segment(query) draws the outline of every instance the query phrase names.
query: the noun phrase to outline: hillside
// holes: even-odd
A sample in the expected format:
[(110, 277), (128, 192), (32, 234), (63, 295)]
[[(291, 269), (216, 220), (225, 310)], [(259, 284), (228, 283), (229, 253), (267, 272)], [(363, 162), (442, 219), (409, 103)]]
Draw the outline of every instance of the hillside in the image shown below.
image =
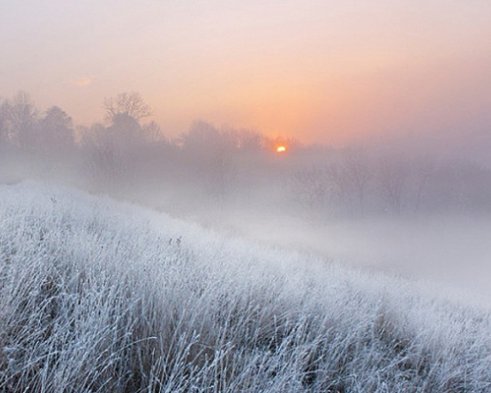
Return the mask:
[(450, 298), (434, 289), (378, 273), (361, 272), (290, 251), (266, 247), (215, 233), (152, 211), (67, 189), (27, 183), (0, 187), (0, 391), (5, 392), (387, 392), (491, 392), (491, 322), (489, 311)]

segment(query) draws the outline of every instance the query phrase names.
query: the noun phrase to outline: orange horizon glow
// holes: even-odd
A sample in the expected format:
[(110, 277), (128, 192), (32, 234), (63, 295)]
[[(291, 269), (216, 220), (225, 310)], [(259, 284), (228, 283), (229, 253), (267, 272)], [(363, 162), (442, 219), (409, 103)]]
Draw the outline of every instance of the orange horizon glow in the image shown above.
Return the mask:
[(443, 1), (412, 2), (405, 0), (375, 0), (371, 2), (349, 2), (256, 0), (232, 3), (222, 0), (202, 2), (124, 2), (109, 0), (102, 2), (28, 1), (29, 6), (16, 0), (4, 0), (0, 8), (0, 47), (5, 54), (0, 65), (1, 97), (10, 97), (20, 90), (27, 91), (42, 110), (56, 104), (68, 112), (77, 124), (87, 125), (103, 120), (103, 99), (125, 91), (137, 91), (153, 109), (153, 118), (167, 136), (179, 136), (197, 119), (219, 125), (256, 130), (271, 138), (280, 130), (285, 137), (312, 143), (342, 144), (362, 137), (369, 138), (377, 134), (408, 133), (421, 130), (434, 132), (450, 128), (466, 130), (488, 127), (491, 122), (491, 57), (489, 50), (491, 2), (486, 0), (467, 2), (447, 2), (443, 13)]

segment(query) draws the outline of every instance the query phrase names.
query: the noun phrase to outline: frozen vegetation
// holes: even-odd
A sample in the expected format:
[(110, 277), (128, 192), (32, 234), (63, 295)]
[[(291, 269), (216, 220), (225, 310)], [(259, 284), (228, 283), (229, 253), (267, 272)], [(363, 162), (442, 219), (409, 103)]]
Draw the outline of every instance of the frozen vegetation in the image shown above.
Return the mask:
[(217, 234), (149, 210), (70, 190), (27, 183), (0, 187), (0, 392), (347, 392), (491, 392), (491, 322), (488, 310), (446, 297), (436, 289), (387, 276), (350, 269), (290, 251), (268, 248)]

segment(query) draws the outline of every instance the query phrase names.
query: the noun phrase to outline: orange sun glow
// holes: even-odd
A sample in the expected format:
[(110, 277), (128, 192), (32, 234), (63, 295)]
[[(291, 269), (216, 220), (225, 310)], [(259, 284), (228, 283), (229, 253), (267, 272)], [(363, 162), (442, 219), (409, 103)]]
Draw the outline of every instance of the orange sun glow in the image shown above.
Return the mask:
[(278, 153), (282, 153), (286, 152), (287, 148), (286, 150), (286, 146), (282, 145), (276, 147), (276, 152)]

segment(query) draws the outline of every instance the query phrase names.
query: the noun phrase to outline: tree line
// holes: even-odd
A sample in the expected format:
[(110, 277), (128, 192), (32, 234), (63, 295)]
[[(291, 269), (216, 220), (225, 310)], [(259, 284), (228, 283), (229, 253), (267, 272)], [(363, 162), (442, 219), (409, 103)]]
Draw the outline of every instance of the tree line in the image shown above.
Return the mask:
[[(56, 105), (40, 112), (27, 93), (19, 93), (12, 98), (0, 100), (0, 180), (7, 182), (31, 177), (66, 181), (93, 191), (153, 200), (144, 201), (170, 209), (188, 209), (198, 206), (257, 206), (318, 219), (328, 219), (332, 217), (360, 217), (378, 214), (425, 214), (429, 212), (462, 211), (487, 211), (491, 206), (491, 170), (467, 161), (421, 152), (410, 148), (399, 150), (377, 146), (350, 146), (339, 148), (317, 145), (305, 145), (293, 140), (274, 140), (252, 130), (218, 127), (202, 121), (196, 122), (178, 137), (168, 138), (156, 122), (148, 121), (152, 110), (137, 93), (123, 93), (104, 101), (105, 120), (87, 127), (76, 126), (64, 110)], [(274, 148), (279, 142), (287, 144), (288, 152), (278, 155)]]

